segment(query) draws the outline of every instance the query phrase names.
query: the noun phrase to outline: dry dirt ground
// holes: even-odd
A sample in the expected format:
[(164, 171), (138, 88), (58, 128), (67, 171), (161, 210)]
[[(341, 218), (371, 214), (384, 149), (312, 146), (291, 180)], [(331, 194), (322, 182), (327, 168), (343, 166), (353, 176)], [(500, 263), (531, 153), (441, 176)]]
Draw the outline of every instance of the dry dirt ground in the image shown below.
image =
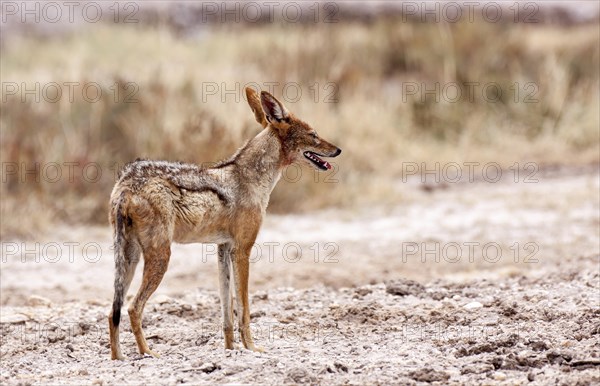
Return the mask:
[[(351, 211), (330, 211), (312, 215), (270, 216), (259, 236), (251, 267), (251, 311), (255, 341), (267, 350), (261, 354), (241, 350), (224, 352), (221, 334), (214, 248), (206, 245), (174, 245), (169, 273), (146, 307), (143, 323), (151, 348), (161, 354), (160, 359), (138, 356), (127, 316), (123, 318), (121, 340), (127, 361), (110, 361), (106, 319), (112, 294), (113, 264), (109, 228), (59, 228), (39, 242), (2, 240), (0, 383), (5, 384), (292, 384), (550, 384), (600, 384), (600, 229), (599, 176), (597, 167), (538, 172), (536, 182), (515, 181), (511, 176), (493, 184), (483, 181), (423, 186), (419, 180), (399, 181), (397, 191), (403, 205)], [(140, 266), (129, 296), (138, 288)]]

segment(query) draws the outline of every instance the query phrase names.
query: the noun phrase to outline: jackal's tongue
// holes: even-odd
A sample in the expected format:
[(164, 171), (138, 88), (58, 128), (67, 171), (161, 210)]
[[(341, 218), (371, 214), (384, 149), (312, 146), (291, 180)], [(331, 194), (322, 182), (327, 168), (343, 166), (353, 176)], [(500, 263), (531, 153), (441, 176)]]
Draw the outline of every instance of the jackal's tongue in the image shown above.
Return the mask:
[(332, 168), (331, 164), (327, 163), (329, 162), (323, 160), (314, 153), (310, 152), (311, 151), (306, 151), (304, 154), (306, 158), (307, 158), (322, 168), (323, 168), (328, 170)]

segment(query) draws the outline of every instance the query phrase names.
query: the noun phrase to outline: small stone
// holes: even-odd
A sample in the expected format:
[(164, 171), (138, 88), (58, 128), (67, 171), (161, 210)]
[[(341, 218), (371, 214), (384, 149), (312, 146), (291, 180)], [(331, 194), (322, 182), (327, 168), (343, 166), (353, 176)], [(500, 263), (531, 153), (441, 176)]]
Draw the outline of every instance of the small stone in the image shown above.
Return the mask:
[(467, 310), (472, 310), (481, 308), (484, 306), (479, 302), (476, 301), (468, 303), (463, 307)]
[(461, 298), (461, 296), (459, 295), (455, 295), (451, 298), (454, 300), (460, 300)]
[(44, 297), (36, 295), (31, 295), (28, 299), (27, 301), (28, 305), (33, 307), (42, 306), (50, 307), (52, 304), (50, 300)]
[(399, 279), (386, 282), (386, 292), (389, 294), (399, 296), (405, 296), (409, 295), (418, 296), (425, 291), (425, 287), (419, 283), (415, 281), (406, 279)]
[(569, 363), (572, 359), (572, 355), (571, 355), (567, 353), (562, 353), (554, 351), (552, 351), (545, 355), (551, 364), (557, 364), (562, 365), (565, 361)]
[(493, 378), (496, 380), (502, 381), (506, 379), (507, 377), (507, 375), (505, 373), (501, 372), (496, 372), (493, 374)]
[(263, 310), (257, 310), (259, 311), (252, 312), (250, 316), (252, 317), (250, 318), (256, 318), (261, 317), (266, 315), (265, 311)]
[(546, 342), (542, 341), (534, 341), (536, 340), (529, 342), (529, 346), (535, 351), (544, 351), (549, 349), (550, 348), (550, 344)]
[(205, 373), (209, 373), (213, 372), (216, 368), (215, 364), (211, 362), (207, 362), (207, 363), (202, 364), (199, 369), (203, 372)]
[(227, 368), (225, 369), (224, 374), (225, 376), (229, 376), (237, 374), (244, 370), (245, 368), (238, 366), (234, 367)]
[(373, 292), (371, 288), (366, 287), (363, 287), (355, 289), (354, 293), (360, 297), (362, 297), (372, 293)]
[(291, 368), (287, 373), (287, 377), (291, 379), (294, 383), (299, 384), (311, 383), (311, 377), (310, 375), (305, 369), (296, 367), (295, 368)]
[(0, 315), (0, 324), (17, 324), (24, 323), (30, 319), (29, 317), (23, 314), (10, 314), (6, 315)]
[(253, 295), (253, 299), (262, 300), (267, 300), (268, 298), (268, 294), (264, 291), (258, 291)]
[(154, 297), (153, 302), (159, 304), (169, 303), (173, 301), (174, 300), (170, 297), (166, 295), (161, 294)]
[(409, 372), (408, 376), (417, 381), (418, 382), (425, 382), (429, 383), (436, 382), (444, 382), (451, 378), (449, 374), (443, 371), (437, 371), (431, 368), (424, 368)]

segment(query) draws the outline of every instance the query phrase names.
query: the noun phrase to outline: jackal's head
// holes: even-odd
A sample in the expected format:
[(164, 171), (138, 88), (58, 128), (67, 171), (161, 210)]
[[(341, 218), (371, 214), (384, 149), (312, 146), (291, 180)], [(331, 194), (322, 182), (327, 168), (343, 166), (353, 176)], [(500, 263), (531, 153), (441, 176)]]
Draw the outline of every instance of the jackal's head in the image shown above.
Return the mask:
[(303, 162), (319, 170), (327, 170), (332, 168), (331, 164), (320, 157), (336, 157), (341, 153), (341, 149), (321, 138), (310, 125), (295, 117), (292, 113), (288, 112), (284, 105), (272, 95), (264, 90), (259, 96), (252, 88), (246, 88), (246, 94), (248, 102), (254, 113), (257, 121), (264, 127), (269, 126), (276, 134), (281, 142), (285, 164), (290, 164), (294, 162)]

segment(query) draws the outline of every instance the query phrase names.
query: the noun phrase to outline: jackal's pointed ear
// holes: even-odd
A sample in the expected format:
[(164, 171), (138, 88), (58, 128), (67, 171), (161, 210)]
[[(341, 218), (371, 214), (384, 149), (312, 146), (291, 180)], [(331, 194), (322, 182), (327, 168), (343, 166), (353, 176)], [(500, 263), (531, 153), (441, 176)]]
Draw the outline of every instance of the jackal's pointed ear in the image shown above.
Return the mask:
[(256, 121), (264, 128), (266, 127), (268, 123), (266, 119), (265, 114), (263, 111), (260, 98), (255, 90), (247, 86), (245, 90), (248, 103), (252, 110), (255, 116)]
[(262, 108), (265, 114), (267, 121), (273, 123), (277, 123), (287, 119), (290, 116), (285, 106), (272, 95), (265, 91), (261, 91), (261, 100)]

